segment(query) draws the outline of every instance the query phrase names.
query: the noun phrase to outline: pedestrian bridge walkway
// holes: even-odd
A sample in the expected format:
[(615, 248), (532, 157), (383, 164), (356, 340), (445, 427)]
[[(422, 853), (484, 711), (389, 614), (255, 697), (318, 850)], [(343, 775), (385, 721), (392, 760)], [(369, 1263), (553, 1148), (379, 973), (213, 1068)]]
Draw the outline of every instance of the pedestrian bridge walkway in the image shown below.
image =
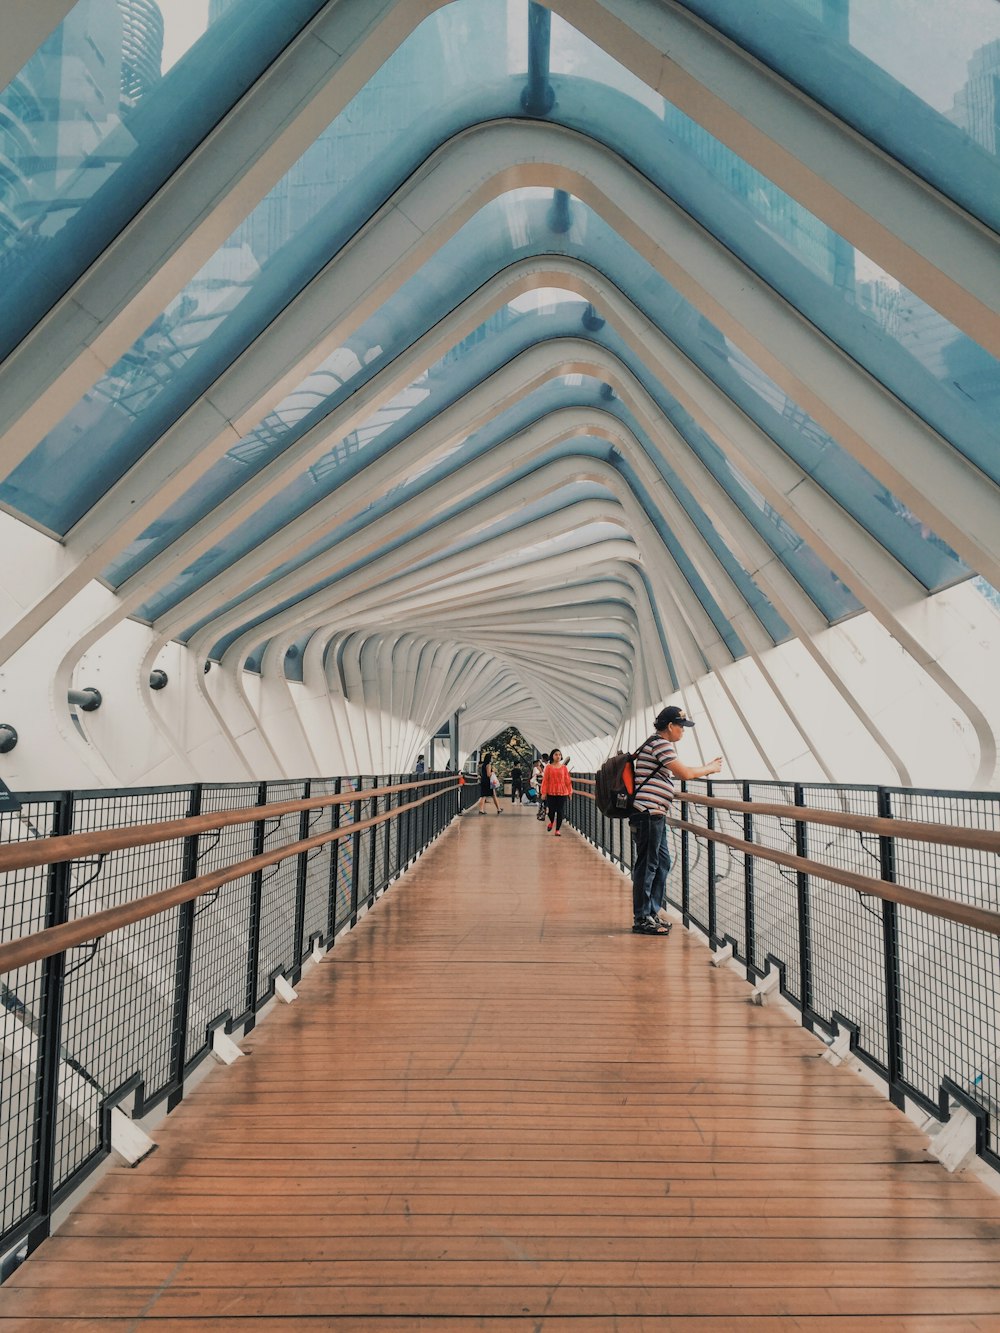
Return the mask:
[(823, 1045), (777, 1009), (755, 1007), (742, 977), (710, 966), (705, 945), (679, 927), (666, 939), (631, 935), (630, 886), (620, 873), (568, 826), (557, 843), (526, 809), (506, 808), (502, 816), (466, 813), (299, 984), (299, 1001), (277, 1009), (241, 1042), (247, 1057), (207, 1077), (157, 1129), (158, 1150), (133, 1169), (109, 1168), (64, 1224), (0, 1287), (0, 1330), (50, 1330), (421, 1329), (566, 1330), (897, 1329), (945, 1332), (1000, 1329), (1000, 1198), (974, 1179), (950, 1177), (928, 1153), (924, 1136), (860, 1076), (822, 1060)]

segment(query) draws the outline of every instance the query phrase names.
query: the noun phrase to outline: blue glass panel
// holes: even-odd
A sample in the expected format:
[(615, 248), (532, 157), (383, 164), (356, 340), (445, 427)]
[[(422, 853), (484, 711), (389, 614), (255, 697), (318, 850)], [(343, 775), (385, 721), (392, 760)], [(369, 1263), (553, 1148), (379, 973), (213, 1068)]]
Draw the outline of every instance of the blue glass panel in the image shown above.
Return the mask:
[[(484, 257), (494, 253), (496, 269), (521, 254), (510, 252), (506, 240), (525, 201), (517, 193), (490, 204), (471, 221), (340, 348), (310, 375), (283, 403), (207, 472), (192, 489), (160, 516), (104, 573), (115, 587), (124, 581), (305, 434), (316, 427), (440, 318), (481, 284)], [(511, 358), (540, 337), (575, 330), (577, 317), (562, 316), (551, 332), (518, 328), (524, 319), (516, 303), (499, 311), (457, 348), (450, 350), (426, 374), (335, 445), (301, 478), (305, 493), (337, 469), (357, 470), (358, 457), (395, 421), (423, 403), (422, 421), (456, 397), (454, 365), (460, 360), (467, 366), (466, 380), (470, 383), (485, 335), (503, 333), (505, 354)], [(496, 350), (488, 353), (491, 364)]]
[[(597, 137), (625, 156), (738, 257), (993, 480), (1000, 482), (1000, 362), (670, 103), (653, 97), (648, 89), (602, 51), (565, 24), (553, 18), (553, 34), (576, 78), (554, 78), (559, 121)], [(1000, 169), (994, 169), (987, 189), (996, 204), (1000, 199)], [(583, 75), (596, 83), (585, 96)], [(616, 98), (600, 88), (620, 90)]]
[(905, 0), (756, 0), (751, 6), (742, 0), (679, 0), (686, 8), (699, 15), (921, 176), (994, 228), (1000, 231), (1000, 7), (995, 0), (962, 0), (958, 3), (924, 3)]
[(188, 18), (182, 29), (175, 5), (165, 4), (166, 33), (154, 5), (131, 8), (109, 0), (80, 0), (0, 96), (0, 360), (4, 359), (228, 111), (321, 5), (320, 0), (235, 0), (227, 6), (216, 3), (200, 22)]
[[(813, 476), (857, 521), (930, 591), (969, 576), (968, 567), (920, 519), (838, 445), (817, 423), (726, 337), (633, 252), (603, 220), (575, 202), (574, 211), (577, 226), (586, 228), (586, 249), (593, 255), (601, 255), (601, 268), (658, 325), (685, 354), (806, 472)], [(674, 411), (673, 400), (665, 398), (663, 410)], [(614, 346), (624, 358), (623, 346), (617, 341)]]
[[(508, 77), (506, 51), (513, 64), (515, 40), (507, 34), (524, 22), (526, 0), (514, 0), (510, 7), (457, 0), (419, 26), (121, 359), (0, 489), (0, 498), (59, 534), (65, 534), (82, 515), (194, 402), (359, 229), (396, 187), (437, 145), (476, 119), (517, 113), (522, 80)], [(53, 470), (71, 453), (88, 458), (86, 468), (76, 467), (74, 487), (53, 489)]]
[[(558, 94), (554, 112), (564, 124), (605, 138), (675, 197), (699, 220), (989, 475), (1000, 474), (999, 369), (996, 363), (779, 191), (563, 24), (562, 57), (586, 76), (552, 75)], [(46, 440), (0, 490), (3, 501), (60, 533), (208, 387), (367, 216), (373, 205), (438, 136), (459, 127), (471, 107), (459, 96), (409, 134), (390, 135), (376, 170), (364, 171), (358, 189), (347, 189), (351, 208), (315, 201), (330, 196), (330, 180), (315, 165), (302, 178), (304, 200), (294, 239), (285, 244), (291, 225), (276, 225), (267, 200), (206, 270), (114, 371)], [(605, 266), (602, 254), (588, 239), (589, 214), (565, 200), (549, 210), (546, 245)], [(506, 260), (541, 251), (541, 233), (508, 211), (508, 232), (494, 237), (491, 252), (498, 257), (506, 239)], [(479, 82), (474, 100), (477, 115), (509, 113), (518, 81)], [(430, 309), (439, 293), (427, 269), (415, 302)], [(351, 127), (350, 108), (335, 124), (330, 143), (338, 143)], [(286, 199), (278, 214), (285, 219), (294, 171), (270, 201)], [(396, 56), (400, 60), (413, 42), (438, 38), (425, 23)], [(59, 482), (71, 452), (74, 461), (72, 495)], [(391, 62), (365, 92), (373, 97), (394, 72)], [(365, 355), (386, 356), (386, 344), (378, 340)], [(259, 268), (254, 245), (271, 258)], [(479, 280), (493, 268), (480, 256)], [(454, 275), (443, 275), (449, 291), (456, 290)], [(446, 15), (464, 14), (464, 0)]]

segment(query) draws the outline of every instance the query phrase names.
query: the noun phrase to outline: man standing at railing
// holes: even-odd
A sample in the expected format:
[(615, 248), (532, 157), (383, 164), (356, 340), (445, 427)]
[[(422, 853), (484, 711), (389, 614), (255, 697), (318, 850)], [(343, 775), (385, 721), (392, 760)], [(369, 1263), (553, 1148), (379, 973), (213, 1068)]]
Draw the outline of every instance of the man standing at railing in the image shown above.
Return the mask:
[(678, 706), (670, 706), (662, 710), (654, 720), (655, 732), (637, 754), (634, 765), (636, 793), (633, 812), (629, 819), (633, 843), (633, 933), (666, 936), (671, 931), (670, 923), (661, 918), (666, 902), (666, 880), (671, 864), (665, 819), (674, 795), (674, 779), (693, 780), (717, 774), (723, 765), (720, 756), (700, 768), (691, 768), (678, 759), (676, 748), (686, 729), (695, 725)]

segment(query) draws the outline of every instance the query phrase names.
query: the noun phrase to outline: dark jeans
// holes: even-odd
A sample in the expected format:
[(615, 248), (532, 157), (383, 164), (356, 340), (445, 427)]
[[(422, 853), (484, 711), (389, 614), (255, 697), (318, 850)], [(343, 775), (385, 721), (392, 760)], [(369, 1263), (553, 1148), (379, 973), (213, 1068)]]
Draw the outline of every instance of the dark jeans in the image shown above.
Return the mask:
[(548, 811), (549, 823), (554, 822), (557, 832), (561, 827), (568, 798), (565, 796), (557, 796), (551, 795), (546, 798)]
[(519, 801), (524, 793), (523, 782), (511, 779), (511, 799), (512, 803)]
[(671, 865), (665, 817), (637, 811), (629, 819), (633, 842), (633, 862), (632, 871), (634, 920), (638, 921), (656, 914), (665, 904), (666, 879)]

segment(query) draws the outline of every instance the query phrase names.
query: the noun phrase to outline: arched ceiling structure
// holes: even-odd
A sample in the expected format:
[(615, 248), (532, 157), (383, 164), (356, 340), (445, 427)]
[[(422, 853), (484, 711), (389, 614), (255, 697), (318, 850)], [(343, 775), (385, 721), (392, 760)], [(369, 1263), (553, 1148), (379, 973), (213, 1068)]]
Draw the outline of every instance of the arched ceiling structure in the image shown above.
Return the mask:
[[(1000, 9), (985, 0), (916, 15), (898, 0), (567, 0), (214, 0), (159, 83), (124, 97), (118, 0), (19, 6), (0, 60), (0, 535), (11, 578), (0, 607), (0, 690), (21, 740), (1, 774), (18, 787), (405, 770), (433, 734), (457, 714), (463, 751), (511, 723), (544, 749), (557, 742), (584, 767), (646, 732), (651, 710), (676, 698), (698, 719), (697, 743), (735, 776), (966, 785), (995, 782), (1000, 611)], [(101, 710), (72, 714), (69, 690), (99, 687)]]

